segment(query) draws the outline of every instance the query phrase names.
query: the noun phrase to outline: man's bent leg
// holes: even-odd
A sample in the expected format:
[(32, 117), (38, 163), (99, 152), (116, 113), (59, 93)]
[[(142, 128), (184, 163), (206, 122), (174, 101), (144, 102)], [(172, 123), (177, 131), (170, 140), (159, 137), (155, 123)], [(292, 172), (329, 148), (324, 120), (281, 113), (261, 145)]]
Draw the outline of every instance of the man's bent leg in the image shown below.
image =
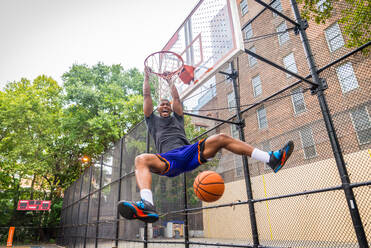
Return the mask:
[(202, 156), (206, 159), (213, 157), (222, 147), (236, 154), (242, 155), (246, 155), (253, 158), (268, 164), (276, 174), (283, 166), (287, 160), (290, 156), (294, 148), (294, 143), (290, 140), (282, 149), (275, 151), (265, 152), (253, 147), (246, 143), (236, 139), (224, 134), (218, 134), (210, 137), (206, 140)]
[(222, 148), (224, 148), (236, 154), (241, 155), (246, 155), (251, 157), (251, 155), (254, 149), (252, 146), (246, 143), (239, 140), (233, 138), (225, 134), (218, 134), (210, 137), (206, 139), (204, 149), (202, 154), (205, 159), (211, 158), (215, 156), (218, 151)]
[(138, 187), (140, 190), (145, 189), (151, 189), (152, 179), (151, 171), (158, 173), (161, 173), (166, 169), (163, 162), (155, 155), (153, 154), (140, 154), (142, 155), (138, 155), (135, 159), (135, 174)]
[(152, 178), (151, 171), (162, 173), (166, 169), (162, 161), (158, 159), (156, 155), (152, 154), (142, 154), (137, 156), (135, 160), (135, 174), (137, 182), (138, 187), (140, 188), (141, 200), (137, 202), (125, 201), (120, 201), (118, 204), (118, 210), (121, 215), (127, 219), (138, 219), (147, 222), (151, 223), (157, 221), (159, 217), (157, 213), (153, 204), (152, 194), (151, 189)]

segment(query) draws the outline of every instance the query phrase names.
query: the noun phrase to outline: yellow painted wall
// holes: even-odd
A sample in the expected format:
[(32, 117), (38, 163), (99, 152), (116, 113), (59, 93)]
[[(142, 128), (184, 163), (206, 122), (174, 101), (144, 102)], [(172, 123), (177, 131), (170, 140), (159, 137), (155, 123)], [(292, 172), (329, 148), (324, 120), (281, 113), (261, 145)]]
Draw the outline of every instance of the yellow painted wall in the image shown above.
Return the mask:
[[(339, 242), (357, 242), (344, 194), (342, 190), (327, 192), (256, 203), (255, 209), (259, 235), (260, 240), (300, 240)], [(258, 199), (342, 185), (334, 158), (318, 162), (283, 170), (276, 174), (272, 173), (252, 178), (253, 195), (254, 199)], [(205, 237), (209, 238), (238, 239), (246, 239), (251, 240), (251, 233), (248, 204), (238, 206), (204, 210), (203, 215)], [(365, 181), (371, 180), (371, 157), (366, 149), (365, 151), (349, 154), (344, 157), (347, 164), (348, 173), (352, 175), (352, 182)], [(244, 180), (226, 183), (226, 188), (223, 196), (219, 201), (212, 203), (203, 203), (203, 207), (240, 201), (246, 201), (246, 189)], [(361, 203), (357, 203), (362, 216), (366, 219), (370, 217), (371, 201), (371, 189), (367, 187), (359, 187), (356, 192), (364, 197)], [(371, 237), (371, 228), (365, 225), (366, 236)]]

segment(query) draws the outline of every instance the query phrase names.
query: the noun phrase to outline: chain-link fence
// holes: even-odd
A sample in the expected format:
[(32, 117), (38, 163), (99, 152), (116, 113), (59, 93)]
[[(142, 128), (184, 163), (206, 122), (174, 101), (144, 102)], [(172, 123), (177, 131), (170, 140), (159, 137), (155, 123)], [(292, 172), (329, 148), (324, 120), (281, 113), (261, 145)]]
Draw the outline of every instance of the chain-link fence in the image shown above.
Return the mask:
[[(203, 137), (222, 133), (244, 140), (249, 144), (266, 151), (279, 149), (289, 140), (293, 140), (296, 148), (284, 168), (276, 174), (264, 163), (248, 158), (243, 158), (223, 149), (212, 160), (193, 171), (174, 178), (170, 178), (153, 175), (152, 187), (156, 209), (160, 214), (159, 221), (148, 225), (136, 220), (129, 221), (120, 217), (115, 206), (119, 200), (139, 200), (139, 190), (136, 184), (134, 172), (134, 160), (137, 155), (146, 152), (155, 153), (154, 143), (147, 135), (147, 130), (144, 121), (134, 128), (89, 168), (65, 193), (58, 243), (71, 247), (342, 247), (367, 247), (371, 236), (370, 220), (371, 150), (371, 103), (370, 57), (365, 51), (371, 43), (355, 50), (344, 47), (345, 41), (336, 15), (325, 25), (317, 25), (310, 23), (308, 29), (296, 14), (289, 1), (271, 1), (269, 6), (261, 6), (260, 1), (251, 2), (249, 13), (240, 16), (246, 41), (246, 53), (239, 56), (222, 70), (231, 73), (230, 77), (218, 74), (184, 101), (187, 134), (196, 141)], [(198, 173), (207, 170), (212, 170), (221, 174), (225, 182), (225, 191), (221, 199), (212, 203), (200, 202), (193, 192), (193, 182)], [(308, 66), (313, 57), (319, 67)], [(284, 15), (267, 10), (272, 7)], [(233, 71), (238, 71), (238, 77), (234, 77)]]

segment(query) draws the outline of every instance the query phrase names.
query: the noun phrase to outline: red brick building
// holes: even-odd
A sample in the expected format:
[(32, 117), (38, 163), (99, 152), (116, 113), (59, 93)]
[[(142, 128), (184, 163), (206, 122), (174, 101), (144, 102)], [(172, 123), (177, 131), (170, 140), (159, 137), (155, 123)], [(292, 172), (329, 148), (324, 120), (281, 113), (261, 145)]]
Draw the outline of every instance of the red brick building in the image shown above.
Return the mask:
[[(310, 93), (310, 85), (303, 82), (273, 98), (246, 111), (243, 115), (246, 125), (244, 129), (246, 142), (265, 150), (277, 149), (290, 138), (295, 141), (296, 149), (286, 168), (333, 158), (333, 154), (317, 97)], [(336, 64), (320, 73), (320, 77), (325, 79), (329, 87), (325, 92), (338, 137), (343, 150), (344, 154), (371, 148), (371, 121), (370, 117), (371, 105), (370, 64), (369, 57), (361, 54), (358, 54)], [(254, 18), (264, 7), (252, 0), (236, 0), (239, 6), (240, 20), (246, 48), (304, 77), (310, 73), (300, 36), (294, 33), (292, 24), (267, 9), (258, 16)], [(265, 99), (299, 80), (247, 54), (240, 54), (233, 62), (239, 74), (238, 81), (240, 101), (243, 110)], [(345, 47), (347, 38), (343, 31), (343, 26), (338, 22), (341, 13), (340, 9), (346, 7), (344, 2), (336, 3), (333, 13), (333, 17), (324, 24), (317, 24), (310, 21), (307, 31), (310, 43), (318, 69), (338, 59), (352, 50)], [(230, 80), (226, 80), (224, 75), (217, 74), (213, 85), (216, 89), (215, 93), (206, 93), (199, 99), (198, 114), (227, 119), (235, 114), (233, 85)], [(219, 172), (223, 173), (228, 182), (243, 177), (241, 157), (223, 151), (220, 157), (220, 165)], [(284, 14), (295, 20), (289, 0), (277, 0), (271, 5)], [(251, 176), (272, 172), (265, 167), (265, 165), (249, 159)], [(238, 138), (237, 129), (225, 123), (215, 132), (223, 132)], [(217, 122), (198, 119), (194, 122), (201, 126), (213, 127)], [(229, 65), (225, 65), (224, 71), (230, 71)], [(318, 8), (324, 8), (319, 1)], [(290, 29), (285, 33), (278, 33)]]

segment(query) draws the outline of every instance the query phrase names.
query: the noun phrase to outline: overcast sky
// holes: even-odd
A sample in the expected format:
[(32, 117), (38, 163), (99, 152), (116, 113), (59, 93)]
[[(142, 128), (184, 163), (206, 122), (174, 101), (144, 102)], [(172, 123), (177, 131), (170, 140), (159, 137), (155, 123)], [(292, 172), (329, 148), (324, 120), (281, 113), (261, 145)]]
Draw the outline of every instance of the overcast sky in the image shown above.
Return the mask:
[(0, 0), (0, 88), (10, 81), (17, 81), (24, 77), (32, 80), (39, 75), (44, 74), (52, 77), (62, 85), (61, 76), (74, 63), (93, 65), (100, 61), (107, 65), (120, 64), (126, 69), (136, 67), (142, 71), (144, 60), (150, 53), (161, 50), (196, 5), (199, 0), (61, 0)]

